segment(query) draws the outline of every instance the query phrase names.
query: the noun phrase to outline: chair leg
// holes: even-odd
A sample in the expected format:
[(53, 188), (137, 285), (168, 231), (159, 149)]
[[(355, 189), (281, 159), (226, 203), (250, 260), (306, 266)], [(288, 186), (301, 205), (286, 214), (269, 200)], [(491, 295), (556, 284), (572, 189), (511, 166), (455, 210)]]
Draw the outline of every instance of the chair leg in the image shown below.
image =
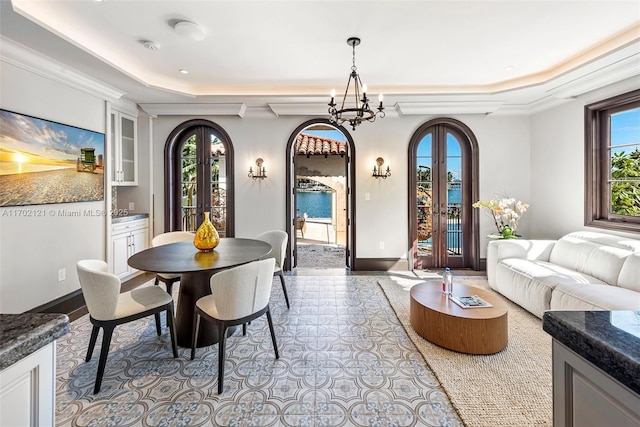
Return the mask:
[(200, 323), (200, 318), (197, 307), (196, 308), (194, 312), (193, 324), (192, 333), (192, 340), (191, 355), (189, 359), (194, 360), (195, 357), (196, 347), (197, 342)]
[(221, 394), (223, 390), (224, 374), (225, 357), (226, 335), (227, 325), (223, 322), (218, 322), (217, 326), (219, 334), (219, 356), (218, 379), (218, 394)]
[(94, 394), (97, 394), (100, 390), (105, 368), (110, 345), (112, 335), (116, 325), (115, 322), (110, 322), (103, 325), (103, 337), (99, 363), (98, 366), (96, 379), (94, 387)]
[(156, 331), (158, 336), (161, 336), (161, 326), (160, 313), (158, 312), (154, 314), (156, 327)]
[(266, 312), (268, 322), (271, 336), (272, 342), (274, 348), (275, 354), (276, 359), (279, 359), (279, 353), (276, 340), (275, 333), (272, 321), (272, 318), (269, 307)]
[(176, 338), (175, 329), (175, 319), (173, 311), (173, 303), (169, 303), (166, 312), (167, 324), (169, 328), (172, 348), (174, 358), (179, 358), (178, 354)]
[(88, 363), (91, 359), (95, 346), (100, 327), (94, 325), (91, 333), (90, 340), (87, 353), (85, 360)]
[(242, 335), (245, 336), (246, 336), (247, 328), (247, 323), (243, 323), (242, 326)]
[(156, 276), (154, 281), (154, 285), (158, 286), (159, 284), (159, 279), (157, 275)]
[[(164, 282), (166, 286), (166, 290), (169, 295), (172, 296), (172, 287), (174, 282), (172, 281), (167, 281), (169, 282)], [(167, 319), (166, 318), (168, 324), (168, 317)]]
[(288, 309), (290, 309), (290, 305), (286, 287), (284, 275), (282, 270), (281, 270), (277, 273), (279, 277), (281, 282), (284, 295), (286, 303)]

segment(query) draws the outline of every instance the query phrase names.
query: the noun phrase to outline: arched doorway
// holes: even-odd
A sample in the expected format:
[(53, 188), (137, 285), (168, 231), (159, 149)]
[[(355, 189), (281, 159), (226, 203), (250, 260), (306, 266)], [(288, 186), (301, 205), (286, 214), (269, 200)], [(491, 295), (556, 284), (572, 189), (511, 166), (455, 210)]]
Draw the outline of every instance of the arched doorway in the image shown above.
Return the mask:
[[(355, 228), (352, 221), (354, 201), (354, 172), (351, 166), (354, 160), (355, 154), (353, 141), (348, 133), (343, 127), (332, 124), (326, 119), (313, 119), (304, 123), (294, 130), (289, 139), (287, 146), (287, 220), (290, 241), (288, 246), (286, 268), (290, 269), (298, 265), (298, 242), (309, 236), (303, 235), (312, 226), (324, 233), (321, 238), (327, 237), (326, 244), (342, 245), (343, 262), (334, 266), (342, 268), (352, 268), (355, 255), (353, 248)], [(314, 218), (298, 206), (298, 194), (315, 198), (322, 197), (316, 190), (330, 197), (324, 201), (330, 204), (330, 210), (323, 214), (326, 218)]]
[(221, 237), (233, 237), (235, 233), (234, 210), (233, 146), (227, 133), (218, 125), (205, 119), (193, 119), (185, 122), (176, 127), (168, 137), (165, 147), (165, 231), (195, 231), (204, 218), (203, 212), (210, 212), (211, 220)]
[(446, 267), (479, 269), (478, 213), (472, 208), (472, 204), (478, 197), (478, 148), (476, 138), (468, 127), (458, 120), (447, 118), (433, 119), (420, 126), (411, 139), (409, 146), (409, 241), (413, 269), (442, 268)]

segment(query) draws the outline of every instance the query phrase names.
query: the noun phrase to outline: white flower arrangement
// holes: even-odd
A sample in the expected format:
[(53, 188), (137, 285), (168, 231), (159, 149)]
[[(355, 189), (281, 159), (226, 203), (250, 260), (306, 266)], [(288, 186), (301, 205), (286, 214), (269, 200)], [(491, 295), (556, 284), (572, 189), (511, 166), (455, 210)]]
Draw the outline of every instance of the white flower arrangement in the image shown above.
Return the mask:
[(501, 199), (494, 199), (487, 201), (480, 200), (471, 205), (475, 208), (485, 208), (492, 216), (494, 220), (499, 236), (506, 239), (519, 237), (516, 233), (519, 220), (529, 207), (529, 205), (513, 198), (506, 197)]

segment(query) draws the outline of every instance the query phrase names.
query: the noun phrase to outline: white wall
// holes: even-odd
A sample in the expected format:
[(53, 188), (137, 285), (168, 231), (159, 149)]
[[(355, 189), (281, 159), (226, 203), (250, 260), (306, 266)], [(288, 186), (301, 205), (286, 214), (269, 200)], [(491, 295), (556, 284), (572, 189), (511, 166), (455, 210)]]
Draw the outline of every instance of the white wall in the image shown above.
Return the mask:
[[(105, 202), (85, 202), (0, 208), (0, 313), (19, 313), (46, 303), (79, 289), (75, 265), (77, 260), (84, 258), (105, 258), (105, 230), (106, 218), (102, 216), (65, 217), (58, 214), (59, 209), (75, 212), (105, 210)], [(79, 91), (6, 63), (1, 62), (0, 107), (9, 110), (98, 132), (105, 133), (105, 102)], [(61, 282), (56, 281), (60, 268), (66, 268), (67, 279)], [(20, 212), (33, 215), (43, 213), (44, 216), (12, 216)]]
[[(638, 89), (638, 79), (634, 78), (580, 96), (566, 104), (533, 115), (531, 119), (531, 173), (532, 181), (531, 236), (535, 238), (557, 238), (571, 231), (597, 229), (584, 226), (584, 190), (585, 186), (584, 155), (585, 146), (584, 133), (584, 105)], [(616, 233), (609, 230), (599, 230), (608, 233), (638, 237), (628, 233)]]
[[(356, 213), (357, 235), (355, 244), (357, 258), (406, 258), (408, 245), (408, 143), (418, 126), (436, 116), (410, 116), (405, 117), (387, 117), (372, 124), (366, 123), (350, 133), (356, 146)], [(309, 117), (263, 117), (259, 118), (217, 117), (203, 117), (223, 127), (230, 136), (235, 149), (236, 237), (249, 237), (272, 228), (285, 229), (286, 203), (286, 144), (293, 131)], [(529, 145), (529, 119), (525, 116), (503, 116), (467, 115), (454, 117), (469, 126), (478, 139), (480, 155), (480, 194), (482, 198), (491, 198), (497, 193), (508, 194), (526, 201), (530, 200)], [(163, 209), (164, 205), (164, 145), (169, 134), (176, 126), (192, 117), (161, 116), (153, 121), (153, 149), (155, 209), (155, 234), (161, 233), (164, 229)], [(268, 179), (254, 181), (247, 177), (248, 168), (253, 165), (257, 157), (263, 158), (268, 172)], [(380, 155), (391, 168), (392, 176), (385, 180), (371, 178), (371, 169)], [(484, 236), (494, 231), (491, 219), (481, 215), (481, 257), (487, 252)], [(520, 233), (529, 235), (527, 217), (521, 223)], [(370, 200), (364, 201), (364, 193), (370, 193)], [(379, 241), (384, 241), (384, 249), (380, 249)]]

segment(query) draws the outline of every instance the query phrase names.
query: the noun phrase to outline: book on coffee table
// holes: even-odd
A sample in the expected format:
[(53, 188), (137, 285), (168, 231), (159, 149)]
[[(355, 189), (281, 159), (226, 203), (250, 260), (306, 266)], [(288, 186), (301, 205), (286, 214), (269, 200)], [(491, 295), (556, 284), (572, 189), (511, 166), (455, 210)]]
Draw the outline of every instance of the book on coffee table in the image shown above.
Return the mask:
[(473, 295), (471, 296), (451, 296), (450, 298), (457, 304), (463, 308), (476, 308), (489, 307), (493, 307), (493, 305), (484, 300), (477, 295)]

